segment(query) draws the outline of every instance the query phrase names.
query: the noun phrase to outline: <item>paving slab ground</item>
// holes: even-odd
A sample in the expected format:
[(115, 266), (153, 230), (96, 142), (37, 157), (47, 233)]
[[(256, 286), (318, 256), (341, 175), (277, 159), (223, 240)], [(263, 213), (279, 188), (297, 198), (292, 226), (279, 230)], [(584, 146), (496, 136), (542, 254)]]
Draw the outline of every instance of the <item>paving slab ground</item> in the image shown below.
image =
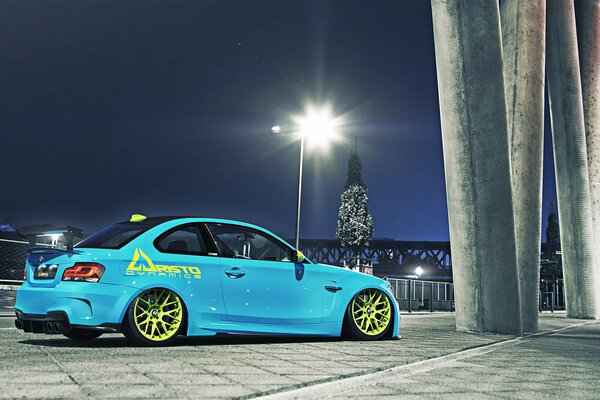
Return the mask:
[[(512, 341), (510, 336), (454, 332), (455, 316), (449, 312), (417, 315), (403, 315), (401, 333), (403, 339), (374, 342), (350, 342), (337, 339), (228, 336), (205, 338), (180, 338), (169, 348), (146, 348), (130, 347), (121, 334), (105, 335), (91, 342), (75, 342), (61, 336), (24, 333), (14, 328), (12, 317), (0, 318), (0, 398), (250, 398), (273, 393), (301, 398), (336, 397), (352, 397), (453, 398), (485, 398), (490, 396), (512, 398), (538, 398), (577, 394), (584, 398), (593, 391), (600, 392), (600, 324), (575, 327), (558, 333)], [(583, 322), (565, 318), (564, 314), (543, 314), (540, 325), (542, 330), (558, 329)], [(316, 393), (296, 392), (351, 377), (364, 381), (344, 382), (344, 390), (322, 391)], [(459, 358), (455, 361), (443, 359), (457, 354)], [(465, 350), (473, 352), (460, 359)], [(426, 369), (420, 364), (430, 362)], [(486, 347), (501, 342), (497, 347)], [(438, 364), (444, 367), (429, 368)]]
[[(384, 371), (319, 384), (266, 396), (267, 400), (312, 399), (348, 399), (368, 397), (382, 399), (588, 399), (600, 399), (600, 324), (594, 321), (580, 322), (574, 325), (547, 330), (541, 334), (507, 340), (408, 365), (395, 367)], [(568, 321), (556, 315), (552, 316), (544, 315), (542, 319), (544, 329), (561, 325)]]

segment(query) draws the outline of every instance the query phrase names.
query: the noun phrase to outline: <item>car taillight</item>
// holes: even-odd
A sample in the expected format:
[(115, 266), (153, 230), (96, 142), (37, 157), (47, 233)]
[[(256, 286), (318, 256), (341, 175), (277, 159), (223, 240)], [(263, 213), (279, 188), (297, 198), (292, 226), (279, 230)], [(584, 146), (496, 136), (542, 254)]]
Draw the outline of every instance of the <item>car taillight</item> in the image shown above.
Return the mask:
[(27, 278), (27, 267), (24, 267), (23, 276), (23, 277), (24, 282)]
[(95, 283), (99, 281), (105, 271), (105, 267), (103, 265), (96, 263), (77, 263), (72, 267), (68, 268), (64, 271), (62, 279), (64, 281), (78, 281), (93, 282)]

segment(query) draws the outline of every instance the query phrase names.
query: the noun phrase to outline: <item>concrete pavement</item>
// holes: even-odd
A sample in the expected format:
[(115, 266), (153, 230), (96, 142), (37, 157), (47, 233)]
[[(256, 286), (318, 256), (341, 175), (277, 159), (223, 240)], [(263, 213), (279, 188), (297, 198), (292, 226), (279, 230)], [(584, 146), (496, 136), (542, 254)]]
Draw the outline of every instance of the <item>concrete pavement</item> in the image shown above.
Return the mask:
[(269, 400), (282, 400), (307, 398), (316, 399), (347, 399), (369, 397), (391, 399), (396, 398), (409, 399), (598, 399), (600, 390), (600, 325), (596, 321), (574, 325), (523, 338), (517, 338), (407, 365), (397, 367), (376, 373), (344, 379), (267, 396)]
[(14, 310), (16, 290), (17, 290), (19, 286), (13, 285), (8, 285), (0, 284), (0, 316), (13, 316), (15, 311)]
[[(579, 393), (582, 397), (599, 389), (600, 373), (600, 324), (595, 324), (572, 328), (553, 335), (533, 337), (515, 341), (510, 336), (486, 334), (480, 335), (455, 332), (454, 313), (403, 315), (402, 339), (376, 342), (348, 342), (335, 339), (226, 336), (202, 339), (182, 338), (169, 348), (138, 348), (128, 346), (122, 335), (106, 335), (92, 342), (80, 343), (58, 336), (27, 334), (12, 328), (13, 318), (0, 318), (0, 372), (1, 398), (29, 397), (124, 398), (248, 398), (274, 393), (304, 398), (370, 396), (381, 397), (412, 396), (418, 398), (444, 397), (483, 398), (496, 395), (497, 389), (503, 397), (527, 398)], [(318, 393), (298, 394), (292, 390), (321, 383), (334, 382), (349, 377), (368, 380), (357, 386), (344, 381), (344, 391), (321, 389)], [(565, 319), (564, 314), (544, 314), (539, 322), (542, 330), (559, 329), (582, 321)], [(455, 361), (438, 358), (460, 356), (466, 349), (482, 349), (486, 350)], [(424, 368), (419, 365), (429, 359), (433, 365), (443, 364), (444, 368)], [(487, 346), (501, 342), (505, 343), (487, 353)], [(386, 370), (385, 375), (371, 375)]]

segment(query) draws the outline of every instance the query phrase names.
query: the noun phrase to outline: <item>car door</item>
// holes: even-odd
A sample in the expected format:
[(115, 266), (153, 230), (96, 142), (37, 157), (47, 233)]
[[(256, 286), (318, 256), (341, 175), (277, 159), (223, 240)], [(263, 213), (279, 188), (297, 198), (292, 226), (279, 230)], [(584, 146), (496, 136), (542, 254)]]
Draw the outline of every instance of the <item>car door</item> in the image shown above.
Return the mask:
[(165, 281), (181, 290), (187, 307), (191, 332), (200, 327), (209, 327), (212, 323), (222, 321), (225, 316), (224, 305), (222, 299), (219, 265), (220, 261), (212, 240), (202, 224), (188, 223), (171, 228), (158, 237), (154, 242), (155, 253), (154, 258), (154, 275), (159, 277), (163, 276)]
[(312, 264), (305, 264), (292, 261), (293, 249), (264, 232), (238, 225), (222, 224), (206, 224), (221, 255), (221, 282), (228, 321), (263, 324), (291, 324), (318, 323), (322, 321), (324, 292), (322, 278), (310, 268)]

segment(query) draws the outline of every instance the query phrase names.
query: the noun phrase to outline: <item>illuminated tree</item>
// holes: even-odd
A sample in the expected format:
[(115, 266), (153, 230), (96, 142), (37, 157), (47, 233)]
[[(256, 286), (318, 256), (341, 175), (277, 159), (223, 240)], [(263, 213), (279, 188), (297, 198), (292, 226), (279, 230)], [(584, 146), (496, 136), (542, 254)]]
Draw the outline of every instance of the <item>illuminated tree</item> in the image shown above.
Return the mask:
[(344, 248), (350, 249), (356, 252), (369, 245), (369, 239), (373, 236), (374, 230), (372, 217), (368, 210), (368, 199), (367, 188), (362, 176), (362, 165), (355, 146), (348, 162), (348, 173), (344, 191), (341, 195), (341, 205), (339, 209), (336, 237)]

